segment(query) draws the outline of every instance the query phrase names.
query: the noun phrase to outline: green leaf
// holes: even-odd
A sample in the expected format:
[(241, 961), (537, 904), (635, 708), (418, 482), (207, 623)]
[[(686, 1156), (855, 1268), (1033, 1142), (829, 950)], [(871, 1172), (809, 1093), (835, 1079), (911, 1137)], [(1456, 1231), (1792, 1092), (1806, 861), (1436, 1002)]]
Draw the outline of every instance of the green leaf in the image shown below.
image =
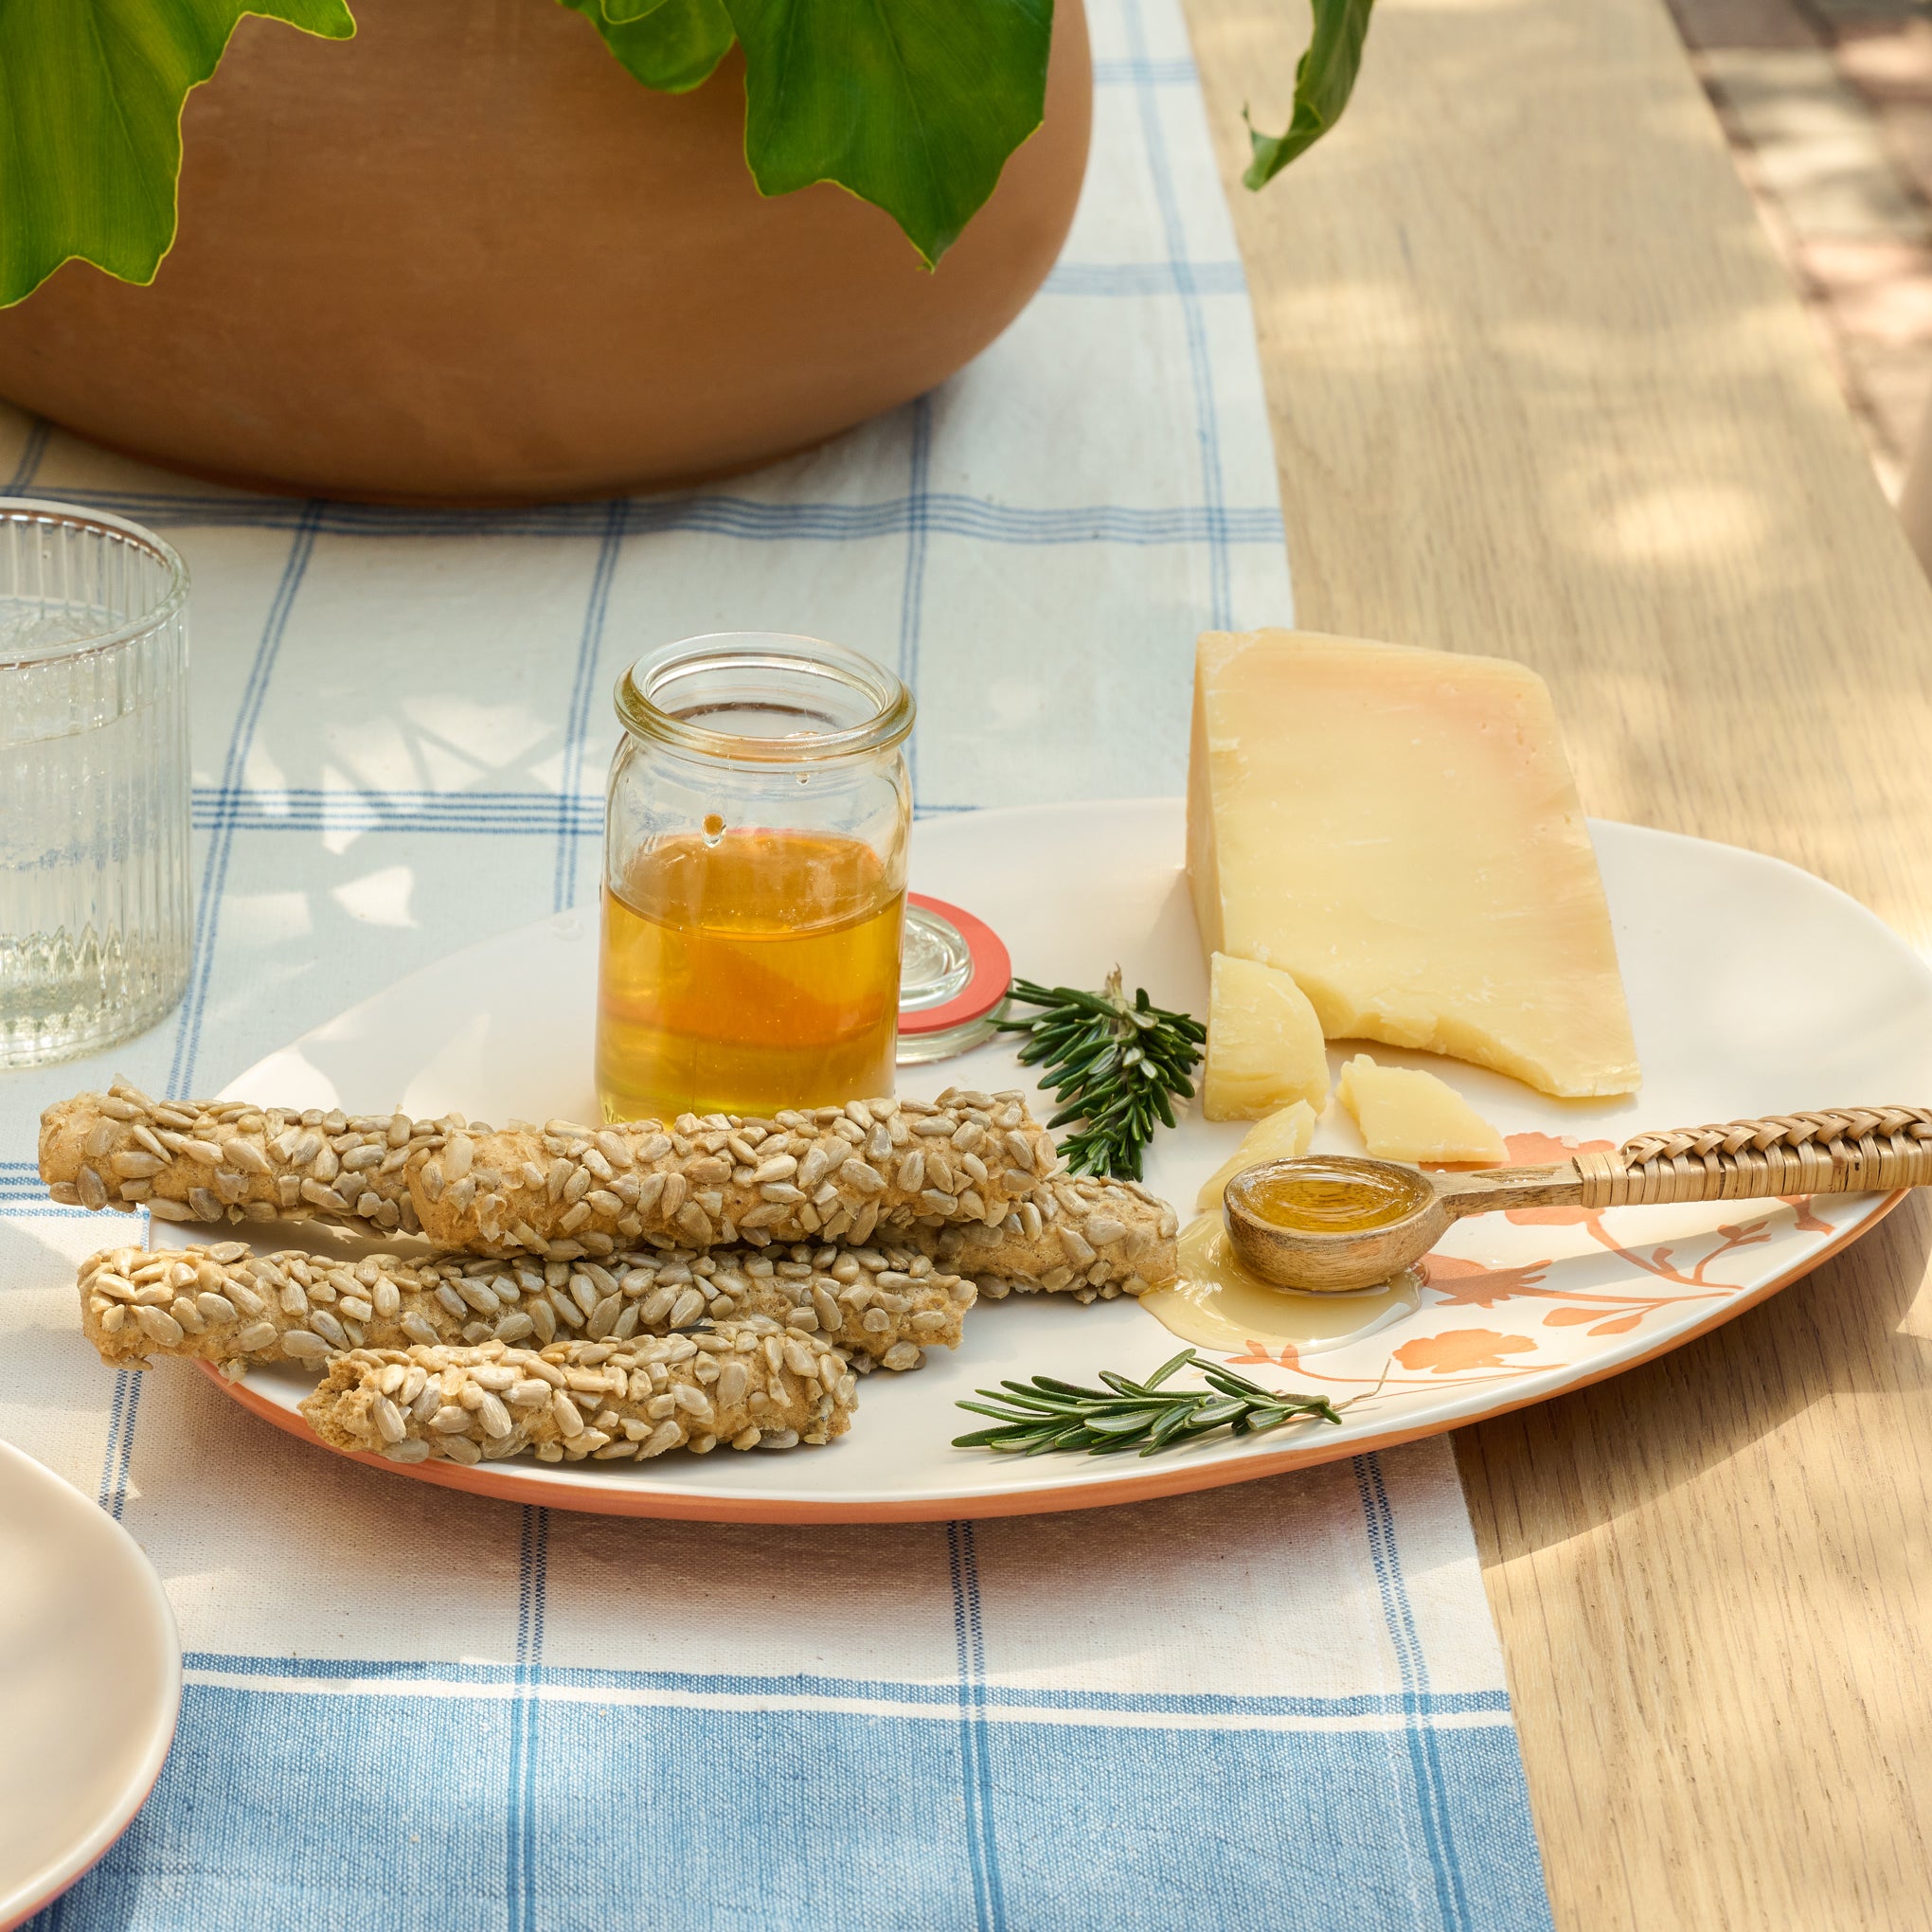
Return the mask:
[(349, 38), (355, 25), (344, 0), (0, 0), (0, 308), (22, 300), (65, 260), (79, 257), (126, 281), (150, 283), (175, 237), (181, 112), (188, 90), (210, 78), (243, 13), (277, 19), (324, 38)]
[(991, 194), (1008, 157), (1042, 122), (1053, 0), (724, 0), (745, 53), (747, 99), (746, 157), (760, 191), (773, 196), (829, 180), (886, 211), (930, 265), (935, 264)]
[(583, 15), (599, 31), (612, 53), (634, 78), (655, 91), (682, 94), (707, 80), (733, 44), (734, 30), (721, 0), (560, 0), (562, 4)]
[(1315, 27), (1310, 45), (1297, 63), (1293, 112), (1289, 127), (1279, 135), (1265, 135), (1249, 127), (1253, 158), (1243, 178), (1247, 188), (1259, 189), (1335, 125), (1349, 101), (1359, 69), (1373, 0), (1312, 0)]

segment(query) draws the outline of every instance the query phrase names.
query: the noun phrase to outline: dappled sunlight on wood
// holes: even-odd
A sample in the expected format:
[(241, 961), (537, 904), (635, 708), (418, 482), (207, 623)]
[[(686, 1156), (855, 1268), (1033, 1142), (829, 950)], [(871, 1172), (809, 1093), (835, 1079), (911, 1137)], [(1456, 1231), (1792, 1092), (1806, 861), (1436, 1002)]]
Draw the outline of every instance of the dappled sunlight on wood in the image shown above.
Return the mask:
[(1764, 505), (1752, 492), (1736, 487), (1692, 485), (1625, 496), (1596, 534), (1598, 547), (1610, 556), (1633, 563), (1669, 564), (1674, 562), (1706, 564), (1714, 551), (1756, 549), (1768, 534)]
[[(1932, 819), (1923, 778), (1932, 730), (1932, 597), (1884, 501), (1853, 425), (1658, 0), (1383, 0), (1349, 120), (1262, 197), (1232, 196), (1267, 368), (1299, 624), (1526, 659), (1551, 680), (1587, 809), (1774, 852), (1834, 881), (1932, 950)], [(1460, 1433), (1458, 1447), (1506, 1651), (1557, 1923), (1567, 1929), (1656, 1924), (1847, 1927), (1919, 1922), (1932, 1861), (1932, 1798), (1916, 1772), (1932, 1709), (1932, 1669), (1918, 1614), (1932, 1564), (1932, 1349), (1921, 1335), (1932, 1213), (1911, 1202), (1848, 1255), (1692, 1346), (1592, 1389)], [(1239, 87), (1293, 72), (1294, 32), (1263, 0), (1189, 0), (1225, 174), (1240, 161)]]
[[(1853, 891), (1919, 942), (1932, 942), (1932, 904), (1905, 854), (1923, 845), (1926, 821), (1920, 783), (1926, 680), (1910, 653), (1869, 646), (1923, 619), (1926, 588), (1889, 517), (1857, 438), (1664, 12), (1656, 5), (1452, 6), (1388, 0), (1345, 125), (1263, 196), (1234, 200), (1272, 391), (1298, 621), (1313, 628), (1521, 656), (1551, 679), (1591, 811), (1772, 850)], [(1196, 30), (1245, 53), (1228, 71), (1269, 76), (1268, 24), (1245, 0), (1195, 0)], [(1816, 726), (1824, 715), (1857, 717), (1871, 748), (1855, 812), (1845, 811), (1841, 752)], [(1228, 168), (1238, 157), (1240, 99), (1213, 97), (1209, 111)], [(1708, 725), (1749, 736), (1748, 758), (1705, 756)], [(1637, 720), (1619, 711), (1635, 680), (1669, 694)], [(1786, 801), (1807, 792), (1832, 808), (1793, 814)]]

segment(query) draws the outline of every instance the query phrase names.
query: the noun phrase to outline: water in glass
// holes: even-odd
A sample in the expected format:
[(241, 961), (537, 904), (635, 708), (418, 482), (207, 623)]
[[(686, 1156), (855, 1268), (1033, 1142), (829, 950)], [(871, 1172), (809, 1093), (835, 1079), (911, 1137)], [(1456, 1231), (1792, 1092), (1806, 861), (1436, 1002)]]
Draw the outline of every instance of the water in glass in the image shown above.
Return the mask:
[(188, 772), (185, 569), (168, 545), (122, 520), (56, 505), (0, 498), (0, 1065), (28, 1065), (97, 1049), (152, 1025), (177, 1002), (186, 980), (188, 945)]

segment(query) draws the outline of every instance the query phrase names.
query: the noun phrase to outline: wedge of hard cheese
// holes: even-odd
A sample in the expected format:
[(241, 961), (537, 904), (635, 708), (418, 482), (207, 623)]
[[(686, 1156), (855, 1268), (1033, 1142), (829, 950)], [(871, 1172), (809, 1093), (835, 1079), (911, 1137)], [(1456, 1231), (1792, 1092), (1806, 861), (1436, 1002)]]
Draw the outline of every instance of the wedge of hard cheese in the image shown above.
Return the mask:
[(1327, 1037), (1368, 1039), (1434, 1051), (1497, 1069), (1555, 1096), (1634, 1092), (1640, 1076), (1602, 888), (1546, 686), (1519, 663), (1301, 633), (1207, 634), (1198, 645), (1189, 810), (1189, 868), (1205, 947), (1287, 971), (1310, 998)]

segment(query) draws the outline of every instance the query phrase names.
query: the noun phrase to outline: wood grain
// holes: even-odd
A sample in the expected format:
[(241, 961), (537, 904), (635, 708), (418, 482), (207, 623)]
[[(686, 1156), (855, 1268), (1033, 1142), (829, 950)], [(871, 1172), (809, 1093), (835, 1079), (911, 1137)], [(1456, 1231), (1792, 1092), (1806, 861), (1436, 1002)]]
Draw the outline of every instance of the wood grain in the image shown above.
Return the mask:
[[(1925, 948), (1932, 923), (1932, 595), (1885, 502), (1657, 0), (1381, 0), (1358, 98), (1342, 129), (1259, 197), (1239, 189), (1244, 99), (1266, 127), (1282, 117), (1306, 15), (1278, 0), (1187, 0), (1255, 304), (1301, 626), (1518, 656), (1551, 679), (1589, 809), (1774, 851), (1845, 886)], [(1553, 1905), (1561, 1926), (1855, 1927), (1923, 1924), (1932, 1894), (1932, 1782), (1922, 1771), (1932, 1723), (1932, 1211), (1910, 1204), (1848, 1254), (1738, 1321), (1643, 1370), (1459, 1434), (1458, 1451), (1506, 1655)]]

